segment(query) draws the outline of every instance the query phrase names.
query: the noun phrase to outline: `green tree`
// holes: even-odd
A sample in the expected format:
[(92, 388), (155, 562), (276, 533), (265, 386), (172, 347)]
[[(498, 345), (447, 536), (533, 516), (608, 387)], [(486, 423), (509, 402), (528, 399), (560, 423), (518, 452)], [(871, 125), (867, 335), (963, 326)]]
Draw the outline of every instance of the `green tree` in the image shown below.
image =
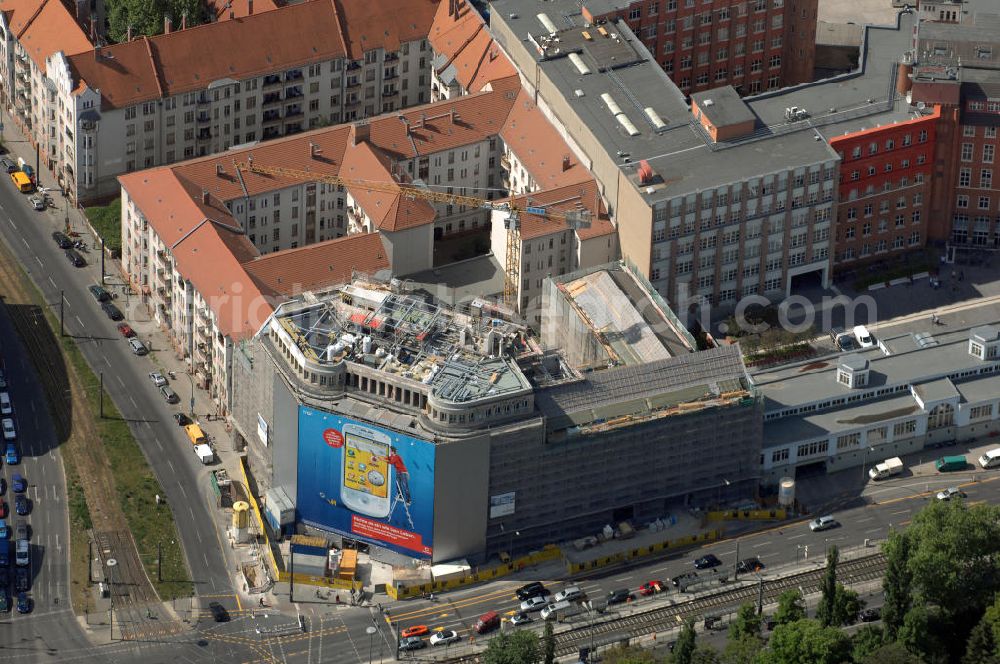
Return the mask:
[(163, 33), (164, 17), (171, 17), (173, 29), (180, 29), (182, 21), (189, 27), (205, 22), (206, 12), (203, 4), (198, 0), (106, 0), (105, 4), (109, 26), (109, 36), (113, 41), (122, 42), (128, 40), (129, 29), (133, 38), (145, 35), (149, 36)]
[(882, 627), (877, 625), (866, 625), (852, 635), (852, 653), (854, 662), (860, 662), (873, 652), (882, 647), (884, 643), (884, 631)]
[(696, 648), (692, 655), (691, 664), (721, 664), (722, 660), (718, 651), (710, 645), (706, 644), (699, 644)]
[(759, 659), (760, 664), (842, 664), (851, 660), (851, 642), (849, 637), (837, 628), (823, 626), (816, 620), (803, 619), (795, 622), (777, 626), (768, 643), (768, 647), (761, 651)]
[(543, 638), (544, 660), (544, 664), (553, 664), (555, 659), (555, 642), (553, 625), (551, 621), (546, 621), (545, 624)]
[(821, 596), (816, 613), (817, 620), (825, 627), (833, 625), (840, 626), (836, 623), (837, 585), (837, 566), (839, 559), (839, 549), (833, 545), (828, 551), (826, 569), (820, 585)]
[(778, 607), (774, 616), (774, 619), (777, 624), (786, 624), (796, 622), (806, 617), (805, 604), (801, 592), (795, 589), (791, 589), (783, 592), (778, 598)]
[(924, 660), (920, 657), (910, 652), (901, 643), (890, 643), (882, 646), (868, 655), (864, 658), (856, 661), (860, 664), (924, 664)]
[(836, 588), (834, 606), (830, 625), (837, 627), (854, 622), (865, 604), (856, 591), (849, 589), (838, 582)]
[(601, 653), (601, 662), (604, 664), (656, 664), (657, 661), (651, 651), (632, 646), (617, 646)]
[(722, 661), (726, 664), (754, 664), (765, 643), (759, 637), (754, 636), (744, 635), (739, 638), (729, 640), (722, 654)]
[(886, 643), (895, 640), (906, 614), (912, 605), (912, 576), (909, 570), (910, 539), (897, 531), (891, 531), (887, 540), (882, 548), (887, 560), (887, 564), (883, 581), (884, 603), (881, 614)]
[(685, 623), (675, 644), (673, 652), (673, 660), (674, 664), (692, 664), (692, 660), (696, 645), (696, 635), (693, 621), (689, 618)]
[(899, 630), (897, 642), (910, 652), (918, 654), (925, 660), (932, 663), (947, 662), (948, 658), (943, 638), (943, 630), (950, 629), (938, 614), (936, 609), (929, 609), (925, 604), (915, 604), (907, 613)]
[(965, 653), (962, 659), (962, 664), (997, 664), (1000, 660), (997, 656), (997, 650), (992, 631), (992, 626), (985, 615), (982, 620), (973, 628), (967, 641)]
[(537, 664), (540, 658), (538, 637), (534, 632), (526, 631), (516, 631), (508, 633), (502, 633), (492, 638), (482, 656), (482, 661), (486, 664)]
[(755, 604), (748, 602), (741, 605), (734, 620), (730, 625), (728, 634), (730, 640), (737, 640), (744, 636), (750, 636), (759, 637), (761, 633), (761, 618), (757, 613)]

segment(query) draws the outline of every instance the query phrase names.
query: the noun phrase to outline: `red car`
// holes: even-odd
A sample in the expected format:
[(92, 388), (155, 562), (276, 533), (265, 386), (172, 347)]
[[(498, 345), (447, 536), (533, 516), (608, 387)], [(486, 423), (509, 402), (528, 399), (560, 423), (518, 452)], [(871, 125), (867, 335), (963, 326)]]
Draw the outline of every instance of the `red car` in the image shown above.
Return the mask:
[(128, 338), (134, 337), (136, 334), (132, 328), (128, 324), (124, 323), (120, 323), (117, 328), (123, 337)]
[(659, 592), (663, 592), (666, 588), (665, 584), (661, 581), (657, 580), (651, 580), (640, 586), (639, 591), (641, 595), (648, 596)]
[(412, 626), (405, 629), (401, 632), (401, 638), (420, 637), (427, 635), (429, 632), (429, 628), (425, 625), (415, 625), (417, 626)]
[(1, 496), (0, 499), (0, 518), (6, 518), (8, 515), (8, 511), (7, 504)]

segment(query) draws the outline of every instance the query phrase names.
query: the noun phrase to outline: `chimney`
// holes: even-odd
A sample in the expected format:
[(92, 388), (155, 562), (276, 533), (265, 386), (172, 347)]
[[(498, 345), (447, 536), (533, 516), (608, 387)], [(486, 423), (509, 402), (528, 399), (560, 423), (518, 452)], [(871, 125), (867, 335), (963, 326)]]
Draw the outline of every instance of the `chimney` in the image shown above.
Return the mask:
[(316, 144), (311, 142), (309, 143), (310, 149), (310, 158), (316, 158), (322, 153), (322, 149)]
[(356, 146), (361, 143), (368, 142), (370, 138), (370, 124), (366, 121), (355, 123), (354, 128), (354, 134), (353, 145)]
[(132, 39), (132, 27), (130, 23), (127, 28), (126, 41), (126, 42), (130, 42)]
[(253, 0), (248, 0), (248, 16), (252, 16), (253, 14)]
[(230, 10), (229, 16), (230, 20), (236, 19), (235, 18), (235, 12), (234, 10)]
[(163, 34), (170, 34), (171, 30), (171, 20), (169, 16), (164, 16), (164, 27)]
[(221, 177), (226, 173), (222, 164), (217, 164), (216, 166), (217, 176)]
[(187, 12), (182, 13), (181, 31), (182, 30), (186, 29), (186, 24)]
[(564, 172), (570, 169), (572, 165), (570, 155), (563, 155), (562, 166), (562, 171)]
[(210, 195), (208, 190), (203, 190), (202, 193), (202, 202), (203, 204), (208, 205), (210, 200)]
[(450, 109), (449, 114), (451, 124), (455, 124), (456, 114), (454, 110), (454, 108)]

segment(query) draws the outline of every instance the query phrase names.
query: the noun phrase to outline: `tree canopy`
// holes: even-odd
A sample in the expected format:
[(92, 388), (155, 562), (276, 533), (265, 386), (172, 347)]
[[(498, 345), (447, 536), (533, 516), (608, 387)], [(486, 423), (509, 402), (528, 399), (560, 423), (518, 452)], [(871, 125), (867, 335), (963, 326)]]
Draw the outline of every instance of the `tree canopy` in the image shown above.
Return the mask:
[(150, 36), (163, 33), (164, 17), (171, 17), (173, 29), (180, 29), (182, 18), (188, 27), (202, 23), (207, 19), (205, 5), (199, 0), (105, 0), (110, 40), (117, 42), (127, 41), (130, 27), (132, 39), (143, 35)]

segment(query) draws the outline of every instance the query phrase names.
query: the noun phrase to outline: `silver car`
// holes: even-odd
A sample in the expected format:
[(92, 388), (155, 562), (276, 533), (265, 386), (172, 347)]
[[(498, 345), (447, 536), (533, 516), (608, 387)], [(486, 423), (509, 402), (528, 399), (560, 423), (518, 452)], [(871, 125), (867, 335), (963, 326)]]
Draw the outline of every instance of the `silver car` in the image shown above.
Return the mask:
[(524, 601), (520, 605), (520, 611), (525, 613), (539, 611), (547, 605), (552, 600), (548, 597), (537, 596)]
[(821, 531), (836, 527), (840, 524), (831, 516), (828, 515), (819, 517), (809, 523), (809, 526), (812, 531)]
[(167, 381), (162, 374), (158, 371), (153, 371), (148, 374), (150, 379), (156, 387), (161, 387), (167, 385)]
[(167, 385), (160, 386), (160, 392), (164, 399), (170, 404), (175, 404), (179, 402), (179, 398), (177, 394)]
[(145, 355), (149, 352), (146, 347), (142, 341), (134, 337), (127, 340), (134, 354), (140, 356)]

